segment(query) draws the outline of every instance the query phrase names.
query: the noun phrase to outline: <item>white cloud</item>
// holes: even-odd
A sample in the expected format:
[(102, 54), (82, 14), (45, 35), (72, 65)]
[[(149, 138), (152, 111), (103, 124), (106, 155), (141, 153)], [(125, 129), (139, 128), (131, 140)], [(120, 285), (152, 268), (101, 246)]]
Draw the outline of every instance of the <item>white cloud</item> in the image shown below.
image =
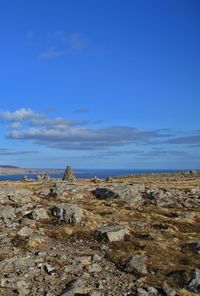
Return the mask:
[(44, 115), (40, 113), (36, 113), (34, 112), (29, 108), (22, 108), (13, 112), (8, 111), (2, 112), (0, 113), (0, 117), (2, 120), (9, 121), (19, 121), (42, 118), (44, 117)]
[(60, 57), (64, 55), (66, 53), (63, 51), (57, 50), (53, 47), (50, 47), (50, 48), (43, 52), (39, 54), (39, 58), (44, 60), (47, 59), (52, 59)]

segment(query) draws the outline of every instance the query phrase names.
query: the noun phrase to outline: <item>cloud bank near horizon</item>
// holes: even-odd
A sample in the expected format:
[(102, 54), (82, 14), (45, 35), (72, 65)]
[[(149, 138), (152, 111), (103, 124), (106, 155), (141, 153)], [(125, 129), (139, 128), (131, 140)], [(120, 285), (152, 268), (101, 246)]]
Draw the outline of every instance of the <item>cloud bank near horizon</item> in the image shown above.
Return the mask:
[[(26, 151), (22, 149), (22, 151), (2, 148), (0, 150), (0, 156), (18, 156), (39, 154), (41, 145), (46, 149), (59, 150), (65, 152), (69, 151), (67, 155), (71, 154), (70, 159), (77, 161), (84, 158), (83, 162), (88, 160), (93, 161), (101, 159), (108, 163), (117, 159), (125, 163), (130, 159), (140, 162), (167, 161), (183, 161), (187, 164), (190, 160), (194, 162), (200, 160), (200, 155), (195, 147), (200, 146), (200, 131), (182, 132), (177, 132), (167, 128), (146, 130), (137, 128), (132, 126), (115, 125), (107, 126), (96, 125), (95, 121), (78, 119), (73, 120), (63, 117), (51, 117), (47, 111), (47, 114), (34, 111), (30, 108), (23, 108), (13, 111), (0, 111), (0, 120), (7, 128), (7, 132), (4, 137), (9, 141), (14, 140), (18, 142), (34, 144), (32, 147), (37, 147), (38, 151), (31, 149)], [(77, 117), (78, 115), (83, 112), (77, 112)], [(81, 108), (81, 111), (87, 109)]]
[(140, 143), (147, 144), (159, 139), (171, 136), (169, 132), (158, 130), (144, 130), (129, 126), (110, 126), (98, 128), (93, 126), (89, 120), (70, 120), (62, 117), (50, 118), (45, 114), (36, 112), (28, 108), (22, 108), (12, 112), (10, 111), (0, 112), (0, 119), (5, 122), (10, 123), (9, 130), (7, 137), (8, 139), (21, 140), (29, 140), (36, 144), (43, 145), (52, 148), (70, 150), (89, 150), (102, 149)]

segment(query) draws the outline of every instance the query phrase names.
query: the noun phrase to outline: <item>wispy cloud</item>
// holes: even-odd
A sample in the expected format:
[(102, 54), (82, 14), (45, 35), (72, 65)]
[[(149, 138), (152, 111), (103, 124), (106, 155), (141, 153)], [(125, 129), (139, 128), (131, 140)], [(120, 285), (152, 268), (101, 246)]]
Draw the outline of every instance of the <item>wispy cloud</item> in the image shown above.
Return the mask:
[(79, 33), (74, 33), (70, 34), (68, 39), (68, 43), (72, 50), (76, 51), (80, 51), (84, 49), (85, 48), (87, 43), (85, 38)]
[(168, 143), (173, 144), (187, 144), (200, 145), (200, 134), (195, 134), (197, 135), (189, 135), (181, 137), (178, 137), (171, 139), (168, 140)]
[(89, 111), (89, 109), (85, 108), (80, 108), (76, 109), (72, 112), (77, 113), (88, 113)]
[(31, 151), (25, 150), (27, 151), (19, 151), (11, 150), (4, 148), (0, 148), (0, 156), (16, 156), (14, 155), (18, 156), (19, 155), (36, 154), (39, 152), (34, 150), (34, 151), (29, 150)]
[(65, 53), (65, 51), (58, 50), (54, 47), (51, 47), (49, 48), (45, 51), (39, 54), (39, 58), (43, 60), (54, 59), (54, 58), (58, 58), (64, 55)]
[(26, 39), (28, 40), (32, 40), (32, 39), (34, 35), (33, 31), (28, 31), (26, 34)]

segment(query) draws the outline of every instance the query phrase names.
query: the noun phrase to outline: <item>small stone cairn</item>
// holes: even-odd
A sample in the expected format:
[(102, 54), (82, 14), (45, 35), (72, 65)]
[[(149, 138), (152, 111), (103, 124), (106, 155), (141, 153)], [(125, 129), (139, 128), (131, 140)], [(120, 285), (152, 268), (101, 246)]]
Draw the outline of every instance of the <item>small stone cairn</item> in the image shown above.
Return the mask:
[(29, 180), (27, 176), (25, 176), (27, 175), (23, 176), (22, 181), (23, 182), (28, 182)]
[(65, 181), (72, 182), (76, 181), (76, 179), (71, 166), (67, 166), (63, 177), (62, 180)]

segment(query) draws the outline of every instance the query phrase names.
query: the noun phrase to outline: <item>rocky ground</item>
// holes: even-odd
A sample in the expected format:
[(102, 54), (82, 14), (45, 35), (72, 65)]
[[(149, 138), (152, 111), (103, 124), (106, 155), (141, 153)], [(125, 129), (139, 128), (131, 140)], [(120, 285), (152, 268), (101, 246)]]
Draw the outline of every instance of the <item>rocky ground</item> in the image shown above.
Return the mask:
[(112, 178), (106, 180), (90, 179), (75, 180), (71, 182), (53, 179), (19, 182), (0, 182), (0, 296), (28, 295), (43, 296), (88, 295), (92, 296), (115, 295), (137, 295), (141, 296), (156, 295), (191, 295), (200, 294), (200, 175), (196, 172), (189, 173), (140, 175)]

